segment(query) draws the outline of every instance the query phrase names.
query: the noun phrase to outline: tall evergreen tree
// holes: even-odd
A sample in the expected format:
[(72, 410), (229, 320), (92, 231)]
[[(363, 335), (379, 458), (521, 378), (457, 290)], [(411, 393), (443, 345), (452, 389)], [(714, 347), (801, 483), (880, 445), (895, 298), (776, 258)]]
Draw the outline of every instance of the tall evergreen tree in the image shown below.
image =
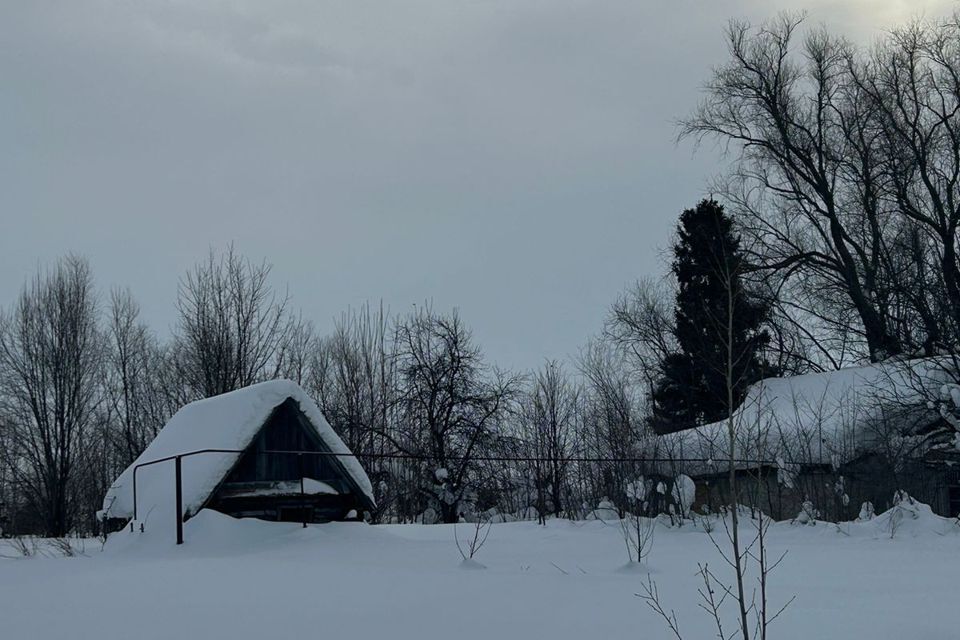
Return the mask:
[(734, 388), (734, 408), (742, 401), (749, 385), (773, 373), (759, 355), (770, 337), (762, 327), (768, 316), (768, 307), (745, 290), (742, 278), (744, 260), (740, 250), (740, 238), (734, 233), (733, 221), (715, 200), (703, 200), (693, 209), (686, 210), (681, 214), (673, 255), (672, 271), (678, 286), (676, 297), (674, 332), (678, 349), (663, 359), (659, 378), (653, 393), (653, 426), (658, 432), (665, 433), (719, 420), (726, 416), (729, 408), (726, 370), (732, 360)]

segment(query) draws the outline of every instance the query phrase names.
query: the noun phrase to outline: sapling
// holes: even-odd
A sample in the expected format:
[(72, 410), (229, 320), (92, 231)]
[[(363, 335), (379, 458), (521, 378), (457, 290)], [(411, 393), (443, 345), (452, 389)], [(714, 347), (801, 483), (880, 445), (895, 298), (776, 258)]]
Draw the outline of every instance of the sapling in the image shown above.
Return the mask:
[(30, 557), (34, 556), (40, 551), (35, 538), (28, 536), (14, 536), (8, 540), (9, 545), (18, 556), (25, 557)]
[[(740, 401), (736, 394), (749, 381), (750, 367), (744, 366), (754, 358), (754, 349), (761, 344), (743, 336), (744, 319), (757, 312), (746, 294), (741, 278), (744, 263), (734, 247), (720, 242), (713, 253), (705, 258), (721, 290), (715, 308), (705, 307), (705, 318), (720, 359), (715, 364), (713, 373), (722, 376), (726, 394), (724, 403), (726, 447), (724, 451), (729, 510), (728, 516), (720, 519), (730, 546), (720, 544), (713, 534), (709, 534), (712, 543), (733, 574), (732, 579), (722, 580), (704, 565), (701, 571), (705, 587), (700, 591), (702, 607), (713, 616), (719, 637), (726, 640), (735, 636), (743, 640), (766, 640), (769, 625), (787, 606), (768, 616), (767, 579), (769, 574), (784, 557), (770, 563), (766, 550), (766, 534), (769, 524), (760, 512), (757, 520), (756, 533), (752, 541), (742, 538), (740, 509), (742, 492), (739, 482), (737, 459), (743, 445), (743, 432), (737, 411)], [(676, 617), (661, 606), (654, 582), (648, 579), (644, 594), (638, 594), (666, 623), (675, 637), (681, 639)], [(720, 611), (727, 599), (736, 613), (736, 628), (731, 634), (722, 628)], [(748, 582), (748, 565), (753, 565), (759, 577), (751, 595)], [(744, 56), (767, 54), (758, 48), (759, 53), (752, 50), (744, 52)], [(792, 22), (784, 26), (789, 32)], [(718, 598), (715, 584), (721, 590)], [(757, 424), (758, 436), (761, 425)]]
[(627, 549), (629, 562), (642, 563), (651, 552), (656, 522), (655, 518), (646, 518), (637, 513), (628, 512), (620, 522), (622, 535)]
[[(639, 479), (628, 484), (626, 493), (630, 503), (630, 507), (619, 522), (623, 539), (627, 550), (629, 562), (642, 563), (651, 551), (656, 520), (652, 518), (644, 518), (641, 513), (647, 507), (646, 498), (648, 484), (642, 476)], [(658, 493), (660, 487), (663, 483), (658, 483)]]
[(474, 559), (475, 556), (485, 543), (489, 535), (492, 525), (491, 520), (479, 514), (477, 520), (473, 523), (471, 523), (472, 535), (461, 543), (458, 533), (459, 524), (454, 524), (454, 535), (457, 548), (462, 557), (462, 561), (461, 566), (473, 568), (486, 568)]
[(73, 557), (77, 555), (85, 555), (85, 546), (82, 540), (78, 542), (79, 548), (75, 547), (72, 541), (66, 537), (59, 537), (50, 540), (50, 547), (56, 552), (64, 557)]
[(695, 523), (699, 522), (704, 531), (709, 534), (713, 532), (715, 527), (714, 522), (715, 518), (707, 505), (703, 505), (701, 510), (702, 512), (700, 516), (694, 516), (694, 521)]

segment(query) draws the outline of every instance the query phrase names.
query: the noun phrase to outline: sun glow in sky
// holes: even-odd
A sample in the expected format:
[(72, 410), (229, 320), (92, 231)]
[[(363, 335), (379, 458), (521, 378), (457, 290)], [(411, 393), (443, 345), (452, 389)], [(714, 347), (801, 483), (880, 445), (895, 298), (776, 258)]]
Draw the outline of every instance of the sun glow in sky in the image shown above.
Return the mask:
[[(841, 5), (849, 5), (848, 11), (857, 15), (867, 29), (884, 29), (911, 19), (922, 17), (934, 17), (942, 15), (950, 10), (951, 5), (956, 3), (939, 0), (850, 0), (842, 3), (835, 0), (826, 0), (814, 5), (811, 9), (816, 11), (822, 8), (828, 11), (832, 8)], [(823, 21), (829, 24), (829, 17)]]

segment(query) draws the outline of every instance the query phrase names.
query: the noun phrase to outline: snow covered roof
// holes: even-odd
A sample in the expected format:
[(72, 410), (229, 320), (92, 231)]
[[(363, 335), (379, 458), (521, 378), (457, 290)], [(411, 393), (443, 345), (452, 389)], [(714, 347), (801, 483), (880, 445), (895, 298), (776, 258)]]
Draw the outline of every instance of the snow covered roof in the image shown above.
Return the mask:
[[(811, 463), (838, 463), (852, 459), (868, 450), (882, 438), (900, 437), (932, 424), (937, 418), (936, 413), (927, 407), (927, 399), (934, 395), (942, 382), (944, 367), (936, 358), (890, 362), (791, 377), (765, 379), (753, 385), (734, 415), (736, 434), (735, 459)], [(726, 460), (730, 449), (727, 421), (714, 423), (659, 437), (660, 442), (675, 457)], [(694, 472), (707, 472), (705, 467)]]
[[(349, 450), (322, 415), (318, 407), (296, 383), (286, 380), (275, 380), (254, 385), (218, 396), (194, 402), (181, 408), (161, 430), (142, 454), (115, 480), (104, 497), (103, 510), (109, 518), (133, 518), (133, 470), (142, 463), (204, 449), (223, 449), (244, 450), (257, 435), (275, 408), (290, 399), (295, 401), (322, 442), (332, 453), (351, 454)], [(200, 509), (240, 457), (241, 453), (207, 453), (182, 459), (182, 502), (185, 515), (193, 515)], [(136, 474), (137, 492), (137, 517), (142, 520), (155, 511), (172, 511), (175, 500), (173, 460), (139, 468)], [(356, 458), (351, 455), (341, 455), (336, 459), (364, 495), (373, 503), (373, 490), (368, 476)]]

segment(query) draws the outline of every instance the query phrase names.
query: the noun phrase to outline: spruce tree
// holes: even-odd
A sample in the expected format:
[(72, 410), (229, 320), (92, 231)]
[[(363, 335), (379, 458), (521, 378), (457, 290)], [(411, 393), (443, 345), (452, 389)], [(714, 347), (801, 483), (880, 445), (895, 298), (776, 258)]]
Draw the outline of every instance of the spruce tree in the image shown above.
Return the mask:
[[(661, 362), (660, 376), (653, 392), (653, 426), (658, 432), (666, 433), (724, 419), (728, 411), (726, 369), (728, 362), (727, 335), (732, 335), (734, 407), (742, 401), (748, 387), (762, 377), (775, 374), (759, 355), (770, 336), (762, 329), (770, 309), (745, 290), (741, 276), (744, 264), (739, 237), (734, 233), (733, 221), (715, 200), (703, 200), (693, 209), (685, 210), (681, 215), (673, 251), (672, 271), (677, 283), (674, 332), (678, 349)], [(732, 323), (728, 321), (732, 309)]]

